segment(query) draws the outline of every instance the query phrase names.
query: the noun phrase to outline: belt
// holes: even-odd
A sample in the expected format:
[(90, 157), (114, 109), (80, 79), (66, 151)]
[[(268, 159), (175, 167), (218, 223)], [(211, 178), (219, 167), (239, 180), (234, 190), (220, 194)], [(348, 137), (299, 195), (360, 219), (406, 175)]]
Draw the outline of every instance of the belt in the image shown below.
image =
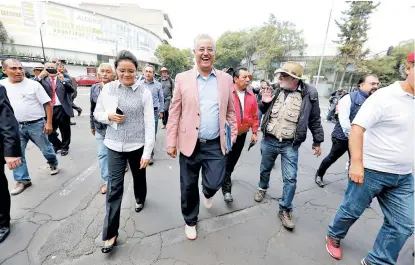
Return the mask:
[(44, 120), (44, 118), (40, 118), (40, 119), (29, 121), (23, 122), (19, 122), (20, 125), (26, 125), (36, 123), (40, 121)]
[(215, 142), (219, 140), (221, 138), (219, 137), (212, 139), (206, 139), (198, 138), (198, 142), (203, 143)]
[(277, 137), (272, 134), (266, 133), (266, 136), (268, 136), (280, 142), (293, 142), (294, 140), (293, 138), (289, 139), (285, 138), (278, 139)]

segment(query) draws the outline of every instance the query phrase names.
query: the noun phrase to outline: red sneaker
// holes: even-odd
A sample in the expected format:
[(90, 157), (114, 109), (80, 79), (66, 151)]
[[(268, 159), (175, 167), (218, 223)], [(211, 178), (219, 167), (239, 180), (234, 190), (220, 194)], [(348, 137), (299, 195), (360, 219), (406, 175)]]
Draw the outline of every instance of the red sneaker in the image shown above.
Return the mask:
[(326, 236), (326, 248), (329, 254), (335, 259), (340, 260), (342, 256), (342, 251), (340, 247), (340, 240), (335, 239), (328, 236)]

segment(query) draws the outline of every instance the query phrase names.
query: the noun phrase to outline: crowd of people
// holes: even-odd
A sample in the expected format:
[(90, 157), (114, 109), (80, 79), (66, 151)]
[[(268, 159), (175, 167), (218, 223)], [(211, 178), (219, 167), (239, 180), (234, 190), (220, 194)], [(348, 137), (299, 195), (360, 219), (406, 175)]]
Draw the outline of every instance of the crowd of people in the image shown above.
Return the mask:
[[(274, 72), (279, 84), (272, 86), (266, 80), (262, 80), (260, 89), (252, 91), (248, 88), (252, 78), (246, 67), (223, 71), (214, 68), (216, 48), (214, 38), (203, 34), (194, 39), (195, 68), (176, 75), (174, 82), (165, 67), (161, 68), (161, 79), (155, 80), (155, 66), (147, 65), (143, 68), (144, 76), (142, 80), (137, 79), (138, 60), (131, 52), (124, 50), (117, 54), (114, 65), (105, 62), (99, 66), (98, 73), (102, 82), (92, 86), (90, 96), (90, 126), (98, 147), (97, 153), (103, 183), (99, 192), (106, 195), (106, 214), (103, 224), (103, 253), (111, 253), (117, 241), (120, 219), (125, 173), (129, 165), (133, 178), (136, 213), (144, 210), (147, 193), (146, 168), (154, 162), (154, 150), (159, 118), (166, 132), (166, 151), (173, 158), (179, 156), (180, 174), (181, 210), (185, 224), (184, 233), (189, 240), (196, 240), (200, 200), (198, 179), (201, 170), (203, 203), (208, 210), (213, 206), (213, 197), (221, 188), (225, 203), (232, 203), (232, 174), (241, 154), (250, 130), (250, 148), (257, 143), (259, 130), (262, 134), (258, 189), (253, 198), (257, 203), (263, 201), (270, 186), (271, 171), (278, 156), (281, 156), (283, 190), (279, 205), (278, 216), (283, 226), (289, 230), (294, 230), (293, 208), (298, 172), (299, 148), (306, 139), (308, 129), (312, 136), (312, 149), (317, 157), (322, 154), (321, 146), (324, 136), (317, 90), (303, 80), (304, 68), (300, 63), (288, 62)], [(339, 117), (332, 133), (332, 148), (314, 175), (317, 186), (324, 187), (323, 178), (327, 169), (348, 150), (350, 160), (349, 179), (343, 201), (326, 233), (326, 249), (333, 258), (342, 259), (340, 242), (353, 224), (376, 197), (384, 214), (384, 222), (372, 249), (360, 263), (364, 265), (395, 264), (401, 249), (414, 230), (414, 182), (412, 173), (414, 161), (414, 51), (407, 56), (405, 81), (399, 81), (379, 90), (379, 78), (370, 74), (363, 77), (358, 90), (344, 95), (339, 102)], [(23, 66), (17, 59), (8, 59), (3, 62), (3, 70), (9, 78), (0, 81), (0, 153), (9, 169), (13, 170), (16, 188), (10, 192), (15, 196), (31, 185), (25, 154), (26, 145), (30, 139), (40, 149), (48, 164), (52, 175), (59, 173), (57, 154), (68, 155), (71, 137), (70, 120), (77, 106), (73, 104), (74, 85), (61, 63), (46, 63), (34, 80), (25, 78)], [(0, 181), (0, 243), (10, 234), (10, 196), (3, 166)], [(59, 141), (57, 130), (62, 134)]]

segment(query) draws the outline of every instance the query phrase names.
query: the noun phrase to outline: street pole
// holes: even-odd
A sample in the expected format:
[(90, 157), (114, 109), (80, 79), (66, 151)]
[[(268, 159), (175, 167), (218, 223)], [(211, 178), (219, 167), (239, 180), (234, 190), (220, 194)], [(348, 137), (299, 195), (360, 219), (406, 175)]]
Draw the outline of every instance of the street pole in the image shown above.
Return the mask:
[(46, 63), (46, 59), (45, 54), (43, 42), (42, 31), (42, 27), (45, 23), (44, 21), (39, 28), (40, 32), (41, 43), (43, 55), (44, 64)]
[(327, 41), (328, 33), (331, 20), (332, 12), (334, 4), (334, 0), (332, 0), (332, 5), (330, 11), (329, 17), (327, 25), (325, 38), (324, 42), (323, 49), (319, 64), (318, 72), (315, 84), (316, 89), (318, 87), (318, 83), (320, 78), (321, 71), (324, 55)]

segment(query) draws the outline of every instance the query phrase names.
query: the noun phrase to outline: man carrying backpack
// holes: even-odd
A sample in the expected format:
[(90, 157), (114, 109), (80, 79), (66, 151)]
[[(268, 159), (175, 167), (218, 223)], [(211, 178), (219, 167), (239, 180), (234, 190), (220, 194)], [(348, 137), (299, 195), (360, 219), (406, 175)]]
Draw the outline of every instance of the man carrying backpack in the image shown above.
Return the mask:
[(315, 175), (315, 183), (320, 187), (324, 187), (323, 178), (328, 168), (334, 163), (347, 151), (349, 151), (348, 144), (348, 138), (352, 122), (362, 105), (368, 97), (378, 89), (379, 83), (378, 77), (374, 75), (367, 75), (360, 79), (358, 84), (359, 90), (347, 94), (341, 98), (338, 104), (339, 110), (339, 117), (332, 133), (332, 147), (327, 157), (325, 157)]
[(173, 80), (168, 75), (168, 70), (166, 67), (162, 67), (160, 73), (161, 71), (161, 76), (158, 81), (162, 84), (162, 86), (164, 97), (164, 111), (162, 121), (163, 124), (162, 129), (165, 129), (168, 119), (169, 108), (173, 93), (173, 90), (175, 86)]

